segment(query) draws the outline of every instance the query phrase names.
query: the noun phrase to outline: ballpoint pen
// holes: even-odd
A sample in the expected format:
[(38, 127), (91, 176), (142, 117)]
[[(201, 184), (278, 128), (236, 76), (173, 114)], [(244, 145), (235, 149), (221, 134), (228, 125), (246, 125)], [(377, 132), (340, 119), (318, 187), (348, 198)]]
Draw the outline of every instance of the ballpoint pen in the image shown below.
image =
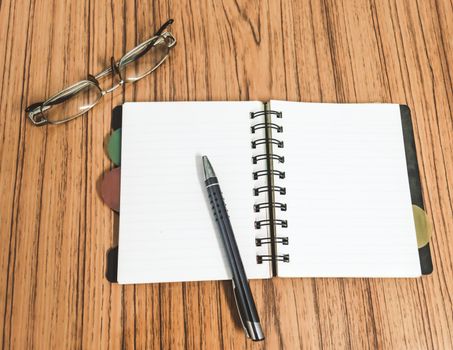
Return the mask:
[(215, 172), (207, 157), (202, 156), (205, 183), (214, 217), (218, 227), (225, 249), (232, 274), (233, 290), (240, 318), (244, 329), (248, 337), (255, 341), (264, 340), (264, 335), (260, 323), (257, 311), (238, 248), (222, 194)]

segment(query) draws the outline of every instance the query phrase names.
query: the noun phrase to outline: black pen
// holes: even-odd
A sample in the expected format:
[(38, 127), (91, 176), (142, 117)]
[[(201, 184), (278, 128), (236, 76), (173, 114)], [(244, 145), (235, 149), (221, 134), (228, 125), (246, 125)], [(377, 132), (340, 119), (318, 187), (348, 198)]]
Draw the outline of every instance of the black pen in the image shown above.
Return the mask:
[(254, 300), (251, 292), (232, 228), (220, 187), (215, 173), (207, 157), (202, 156), (203, 163), (205, 183), (213, 213), (220, 232), (225, 249), (232, 274), (233, 290), (240, 318), (244, 329), (248, 337), (255, 341), (264, 340), (264, 335), (260, 323)]

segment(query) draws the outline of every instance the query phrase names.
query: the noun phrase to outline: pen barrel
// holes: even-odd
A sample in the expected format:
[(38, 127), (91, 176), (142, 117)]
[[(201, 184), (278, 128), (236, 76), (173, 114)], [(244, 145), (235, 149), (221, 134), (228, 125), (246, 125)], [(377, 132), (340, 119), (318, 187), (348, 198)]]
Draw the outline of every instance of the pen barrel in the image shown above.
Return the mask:
[(239, 312), (243, 312), (244, 317), (243, 322), (249, 321), (254, 324), (259, 323), (259, 318), (250, 288), (237, 244), (235, 239), (233, 230), (222, 194), (221, 190), (216, 177), (212, 177), (205, 181), (210, 202), (213, 212), (225, 249), (230, 267), (235, 288), (234, 292), (238, 304)]

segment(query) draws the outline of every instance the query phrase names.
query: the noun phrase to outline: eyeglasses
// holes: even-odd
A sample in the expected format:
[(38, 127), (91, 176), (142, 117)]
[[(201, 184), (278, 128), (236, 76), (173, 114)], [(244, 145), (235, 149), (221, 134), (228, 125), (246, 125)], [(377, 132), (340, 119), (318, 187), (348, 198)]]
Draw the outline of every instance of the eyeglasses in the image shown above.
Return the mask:
[[(125, 54), (117, 63), (112, 56), (111, 61), (111, 66), (103, 71), (95, 75), (88, 75), (87, 80), (82, 80), (68, 87), (42, 102), (33, 103), (24, 110), (28, 113), (28, 117), (34, 125), (39, 126), (47, 124), (61, 124), (67, 122), (85, 114), (95, 106), (105, 94), (112, 92), (125, 83), (133, 83), (143, 78), (151, 73), (161, 65), (167, 58), (171, 49), (176, 45), (176, 40), (170, 32), (163, 31), (174, 22), (171, 18), (156, 32), (154, 36), (142, 43)], [(103, 90), (100, 86), (99, 80), (106, 77), (111, 74), (113, 78), (113, 83), (110, 88)]]

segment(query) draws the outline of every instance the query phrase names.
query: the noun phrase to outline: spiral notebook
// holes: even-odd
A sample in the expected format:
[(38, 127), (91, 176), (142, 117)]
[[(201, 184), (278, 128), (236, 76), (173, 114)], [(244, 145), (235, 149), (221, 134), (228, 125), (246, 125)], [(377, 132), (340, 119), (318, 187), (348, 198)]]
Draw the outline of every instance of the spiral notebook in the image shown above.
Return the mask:
[(408, 107), (392, 104), (330, 104), (271, 101), (265, 103), (258, 101), (232, 102), (159, 102), (127, 103), (122, 106), (121, 192), (118, 264), (118, 283), (141, 283), (218, 280), (231, 278), (220, 240), (210, 213), (203, 182), (201, 155), (208, 155), (219, 179), (248, 278), (295, 277), (415, 277), (430, 272), (432, 268), (429, 245), (418, 249), (412, 209), (413, 204), (423, 207), (412, 128)]

